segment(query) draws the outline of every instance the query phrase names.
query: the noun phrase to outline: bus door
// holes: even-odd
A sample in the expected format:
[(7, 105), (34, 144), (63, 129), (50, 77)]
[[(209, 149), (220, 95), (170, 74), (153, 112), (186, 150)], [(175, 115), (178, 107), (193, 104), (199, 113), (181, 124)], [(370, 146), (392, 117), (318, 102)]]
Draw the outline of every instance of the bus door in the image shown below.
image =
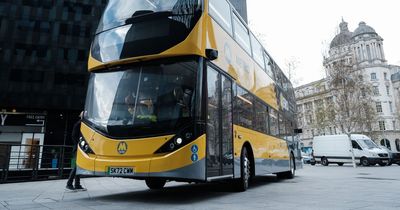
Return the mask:
[(233, 148), (232, 129), (233, 131), (232, 122), (232, 81), (227, 77), (217, 71), (213, 67), (207, 66), (207, 91), (208, 95), (207, 100), (207, 176), (209, 180), (216, 178), (230, 177), (233, 176)]

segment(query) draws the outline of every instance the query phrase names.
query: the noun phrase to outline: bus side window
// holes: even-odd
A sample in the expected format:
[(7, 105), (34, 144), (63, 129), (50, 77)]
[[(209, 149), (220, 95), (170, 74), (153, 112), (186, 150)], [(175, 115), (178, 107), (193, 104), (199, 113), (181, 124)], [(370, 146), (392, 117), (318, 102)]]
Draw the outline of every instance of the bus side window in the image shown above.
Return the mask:
[(279, 132), (278, 127), (278, 116), (277, 111), (276, 111), (273, 109), (268, 110), (271, 112), (269, 112), (270, 120), (270, 131), (271, 135), (276, 136), (278, 136)]
[(237, 92), (234, 103), (234, 110), (235, 114), (234, 123), (249, 129), (253, 129), (253, 97), (245, 90), (240, 87), (237, 87)]
[(259, 101), (255, 100), (254, 103), (254, 110), (255, 108), (254, 115), (254, 129), (261, 133), (268, 134), (268, 130), (267, 132), (268, 126), (268, 119), (266, 116), (267, 111), (267, 107)]

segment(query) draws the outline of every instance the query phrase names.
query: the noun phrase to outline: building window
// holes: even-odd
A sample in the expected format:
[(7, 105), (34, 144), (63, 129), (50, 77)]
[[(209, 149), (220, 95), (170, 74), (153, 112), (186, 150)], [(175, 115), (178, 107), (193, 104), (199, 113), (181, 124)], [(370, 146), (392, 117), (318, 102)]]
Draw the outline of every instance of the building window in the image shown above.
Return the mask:
[(393, 102), (389, 101), (389, 108), (391, 113), (393, 113), (393, 108), (392, 103)]
[(308, 102), (304, 104), (305, 106), (305, 110), (311, 110), (312, 108), (312, 103), (310, 102)]
[(378, 113), (382, 113), (383, 112), (382, 107), (382, 106), (381, 102), (376, 102), (376, 109)]
[(390, 86), (386, 86), (386, 89), (387, 95), (390, 95)]
[(400, 139), (396, 139), (395, 142), (397, 151), (400, 152)]
[(388, 80), (387, 77), (387, 73), (385, 71), (384, 75), (384, 79), (387, 80)]
[(396, 129), (396, 121), (392, 121), (393, 127), (394, 132)]
[(378, 94), (379, 96), (379, 87), (377, 86), (373, 86), (373, 94), (377, 96)]
[(386, 130), (385, 123), (385, 121), (379, 121), (379, 129), (382, 131)]
[(297, 112), (302, 112), (303, 110), (303, 106), (301, 105), (297, 105)]
[(376, 73), (371, 73), (371, 80), (377, 80)]
[(313, 119), (312, 115), (306, 115), (306, 121), (308, 124), (312, 124), (313, 123)]
[(387, 139), (382, 139), (380, 142), (381, 145), (387, 147), (390, 151), (391, 149), (391, 145), (389, 140)]

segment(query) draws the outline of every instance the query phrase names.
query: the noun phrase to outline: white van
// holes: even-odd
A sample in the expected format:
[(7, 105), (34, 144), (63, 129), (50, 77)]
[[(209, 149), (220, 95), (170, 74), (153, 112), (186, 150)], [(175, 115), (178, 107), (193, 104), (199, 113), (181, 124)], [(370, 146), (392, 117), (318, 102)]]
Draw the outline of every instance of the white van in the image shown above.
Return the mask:
[[(341, 166), (345, 163), (352, 163), (352, 157), (350, 143), (347, 135), (328, 135), (326, 136), (320, 136), (314, 137), (313, 142), (313, 156), (316, 162), (318, 162), (325, 166), (329, 165), (329, 163), (335, 163)], [(378, 164), (385, 167), (389, 162), (389, 157), (388, 153), (380, 148), (368, 137), (364, 135), (356, 134), (352, 134), (351, 137), (352, 141), (352, 145), (354, 152), (356, 163), (366, 166)]]

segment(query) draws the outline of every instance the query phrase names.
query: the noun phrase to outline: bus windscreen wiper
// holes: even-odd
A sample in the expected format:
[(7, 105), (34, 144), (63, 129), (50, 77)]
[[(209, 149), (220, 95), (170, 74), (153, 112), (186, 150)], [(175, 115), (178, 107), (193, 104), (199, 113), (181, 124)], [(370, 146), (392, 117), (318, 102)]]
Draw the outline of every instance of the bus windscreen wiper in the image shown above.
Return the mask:
[(136, 22), (140, 22), (145, 20), (152, 19), (160, 17), (168, 17), (173, 15), (174, 14), (170, 11), (162, 11), (156, 12), (149, 10), (138, 10), (129, 18), (125, 20), (126, 25), (127, 24), (131, 24)]

